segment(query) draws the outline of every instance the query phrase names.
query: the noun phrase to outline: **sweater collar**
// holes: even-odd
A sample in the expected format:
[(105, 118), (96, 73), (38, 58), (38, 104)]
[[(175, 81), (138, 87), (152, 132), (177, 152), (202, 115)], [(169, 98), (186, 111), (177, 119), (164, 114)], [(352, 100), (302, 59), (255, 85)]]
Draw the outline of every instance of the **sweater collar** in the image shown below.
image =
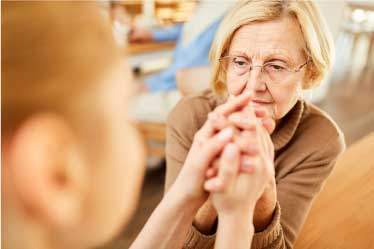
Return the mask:
[(273, 142), (275, 150), (277, 151), (281, 149), (291, 140), (294, 135), (302, 117), (302, 116), (304, 109), (304, 105), (302, 100), (299, 100), (291, 110), (290, 112), (286, 114), (286, 115), (277, 126), (275, 130), (271, 136), (271, 138)]

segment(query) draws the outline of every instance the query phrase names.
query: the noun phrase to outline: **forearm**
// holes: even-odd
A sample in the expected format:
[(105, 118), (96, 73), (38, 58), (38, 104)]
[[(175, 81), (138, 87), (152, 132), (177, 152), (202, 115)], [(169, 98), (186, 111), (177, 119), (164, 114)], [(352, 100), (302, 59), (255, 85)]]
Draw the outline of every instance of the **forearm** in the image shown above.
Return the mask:
[(234, 248), (239, 249), (243, 248), (247, 249), (251, 247), (251, 244), (254, 233), (254, 228), (252, 220), (253, 212), (249, 212), (245, 212), (235, 213), (231, 213), (223, 215), (219, 215), (219, 220), (216, 241), (215, 245), (215, 249)]
[(184, 242), (189, 228), (190, 228), (194, 217), (197, 211), (198, 207), (195, 207), (186, 202), (181, 195), (171, 189), (164, 197), (161, 202), (152, 214), (148, 221), (130, 248), (133, 249), (141, 249), (154, 248), (154, 244), (159, 246), (156, 248), (182, 248)]

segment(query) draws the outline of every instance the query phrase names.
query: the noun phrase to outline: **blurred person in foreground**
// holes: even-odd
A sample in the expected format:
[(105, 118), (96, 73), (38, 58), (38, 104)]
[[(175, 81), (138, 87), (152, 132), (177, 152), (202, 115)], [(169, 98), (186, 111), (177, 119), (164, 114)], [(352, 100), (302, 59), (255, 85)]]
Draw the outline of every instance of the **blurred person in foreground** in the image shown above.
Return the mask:
[(144, 155), (136, 133), (127, 120), (127, 99), (132, 87), (129, 69), (124, 67), (113, 39), (109, 22), (96, 5), (87, 3), (35, 2), (3, 2), (2, 7), (2, 183), (3, 216), (2, 225), (4, 247), (9, 249), (26, 248), (85, 248), (94, 246), (111, 238), (132, 215), (138, 198), (144, 169), (143, 165)]
[[(60, 2), (3, 2), (2, 7), (2, 165), (2, 245), (7, 249), (91, 248), (108, 241), (128, 222), (135, 208), (140, 191), (144, 169), (144, 154), (139, 138), (127, 118), (127, 100), (132, 88), (131, 79), (128, 67), (124, 67), (111, 33), (110, 23), (95, 4)], [(234, 139), (235, 127), (227, 127), (219, 132), (213, 132), (207, 125), (205, 142), (195, 146), (195, 150), (204, 152), (200, 156), (193, 152), (189, 158), (189, 166), (184, 169), (154, 212), (131, 248), (170, 248), (181, 247), (198, 209), (207, 194), (212, 193), (214, 204), (222, 220), (216, 248), (248, 248), (251, 242), (253, 231), (252, 217), (255, 204), (273, 172), (272, 167), (257, 167), (261, 164), (244, 169), (239, 168), (240, 155), (239, 148)], [(245, 96), (232, 101), (228, 108), (247, 108), (250, 96)], [(221, 153), (218, 173), (214, 177), (209, 171), (213, 161)], [(243, 209), (248, 219), (237, 220)], [(259, 132), (265, 129), (258, 124), (251, 127)], [(264, 143), (257, 153), (266, 153)], [(255, 141), (262, 145), (260, 137)], [(213, 120), (210, 124), (219, 124)]]

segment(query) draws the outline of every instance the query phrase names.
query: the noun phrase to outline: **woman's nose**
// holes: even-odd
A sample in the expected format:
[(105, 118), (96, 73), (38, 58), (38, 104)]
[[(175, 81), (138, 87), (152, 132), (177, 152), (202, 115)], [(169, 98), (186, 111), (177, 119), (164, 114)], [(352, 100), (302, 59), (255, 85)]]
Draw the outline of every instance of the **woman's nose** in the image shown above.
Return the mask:
[(265, 91), (266, 89), (266, 83), (264, 80), (263, 74), (261, 70), (261, 67), (256, 67), (258, 66), (254, 67), (249, 72), (248, 78), (246, 84), (246, 90), (251, 91)]

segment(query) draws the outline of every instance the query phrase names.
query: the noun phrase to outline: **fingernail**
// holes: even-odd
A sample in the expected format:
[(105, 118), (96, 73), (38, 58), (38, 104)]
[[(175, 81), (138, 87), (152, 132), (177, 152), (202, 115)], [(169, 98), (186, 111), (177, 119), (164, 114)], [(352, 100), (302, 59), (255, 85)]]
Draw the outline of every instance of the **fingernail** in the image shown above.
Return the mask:
[(229, 128), (222, 130), (218, 135), (218, 139), (222, 141), (226, 141), (230, 138), (231, 138), (233, 134), (233, 130), (230, 128)]
[(237, 151), (236, 145), (235, 147), (234, 144), (228, 144), (226, 148), (225, 149), (224, 154), (223, 156), (230, 160), (234, 159), (236, 155)]

